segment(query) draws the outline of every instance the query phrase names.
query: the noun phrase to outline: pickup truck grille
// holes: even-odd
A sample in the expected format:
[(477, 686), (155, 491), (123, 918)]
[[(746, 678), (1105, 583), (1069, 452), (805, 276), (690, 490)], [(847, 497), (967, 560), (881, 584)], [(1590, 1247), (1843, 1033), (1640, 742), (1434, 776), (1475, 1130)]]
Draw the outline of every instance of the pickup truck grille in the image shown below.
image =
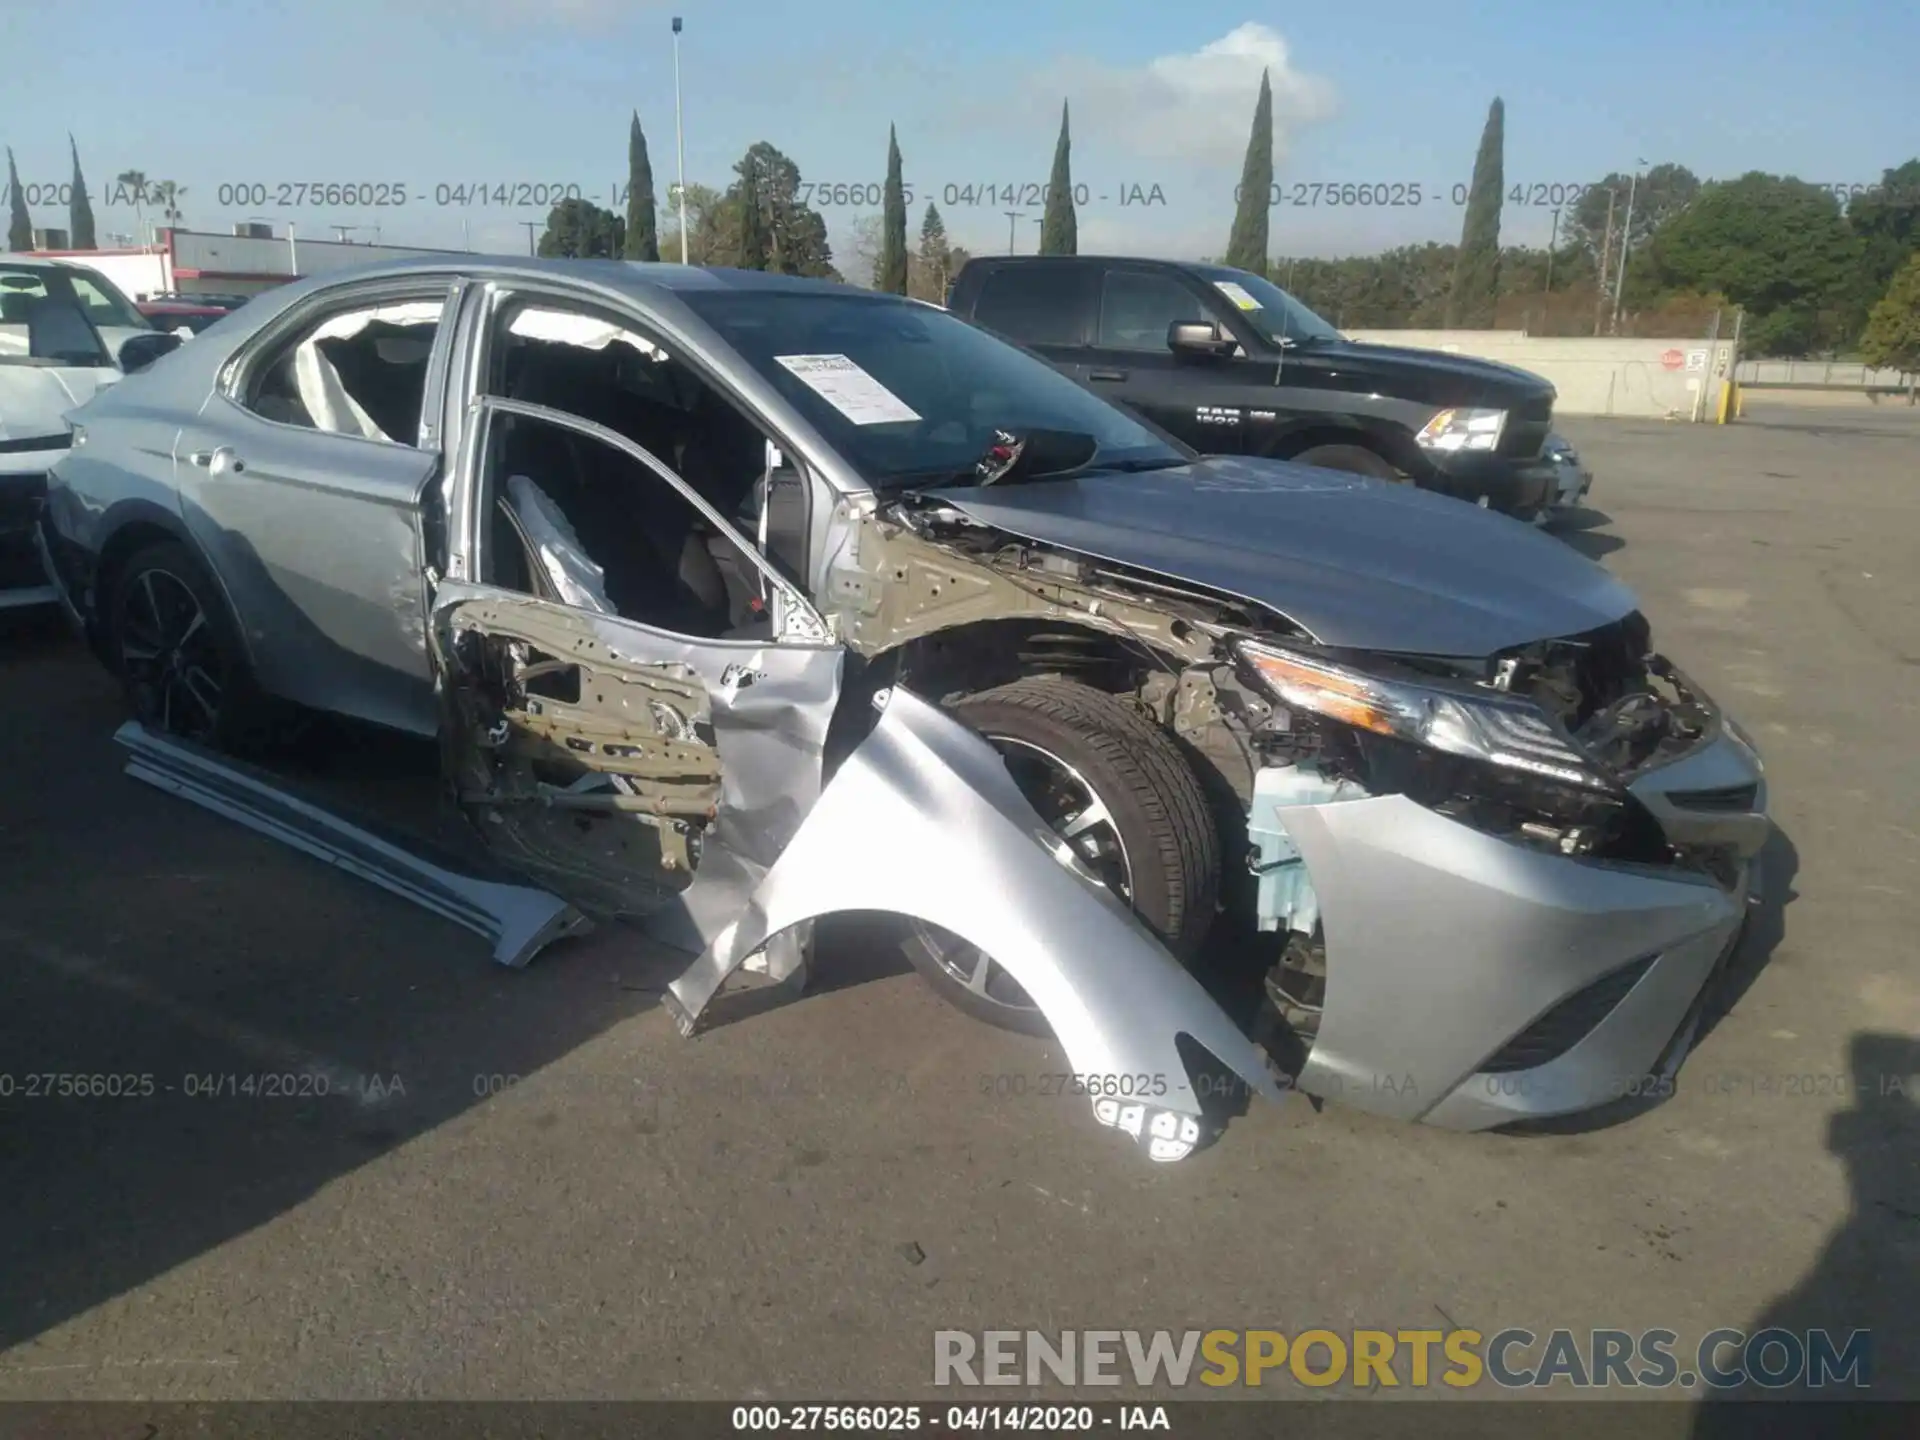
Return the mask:
[(1538, 400), (1530, 400), (1512, 407), (1498, 449), (1499, 455), (1520, 460), (1529, 460), (1538, 456), (1551, 429), (1553, 398), (1549, 396)]

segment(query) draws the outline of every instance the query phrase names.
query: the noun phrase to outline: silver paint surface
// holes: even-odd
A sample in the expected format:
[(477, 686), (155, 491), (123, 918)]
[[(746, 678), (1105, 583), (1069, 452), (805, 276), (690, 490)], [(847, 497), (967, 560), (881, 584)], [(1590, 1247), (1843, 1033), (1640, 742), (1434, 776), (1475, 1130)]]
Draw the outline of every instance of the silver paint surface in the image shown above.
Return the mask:
[(519, 969), (550, 942), (590, 929), (588, 920), (564, 900), (541, 890), (474, 877), (431, 862), (249, 774), (222, 758), (129, 721), (113, 737), (129, 752), (126, 774), (282, 842), (426, 908), (489, 939), (496, 962)]
[(1055, 858), (1056, 836), (1025, 799), (990, 744), (912, 692), (894, 688), (875, 727), (834, 775), (814, 809), (743, 911), (671, 987), (671, 1006), (683, 1031), (691, 1031), (727, 976), (770, 938), (799, 923), (837, 912), (879, 910), (926, 920), (984, 948), (1014, 977), (1046, 1017), (1077, 1076), (1136, 1077), (1155, 1108), (1196, 1117), (1205, 1113), (1175, 1039), (1188, 1035), (1260, 1095), (1281, 1095), (1260, 1053), (1200, 985), (1117, 899)]
[[(1321, 902), (1328, 960), (1325, 1001), (1318, 1035), (1298, 1082), (1304, 1091), (1404, 1119), (1421, 1119), (1470, 1079), (1504, 1044), (1552, 1007), (1609, 973), (1645, 957), (1659, 957), (1608, 1020), (1554, 1065), (1503, 1076), (1526, 1111), (1545, 1114), (1585, 1108), (1620, 1096), (1630, 1080), (1647, 1074), (1676, 1031), (1716, 959), (1745, 918), (1742, 900), (1704, 881), (1549, 854), (1473, 830), (1397, 795), (1281, 809), (1280, 816), (1306, 863)], [(1457, 1104), (1432, 1116), (1437, 1123), (1496, 1123), (1493, 1107)]]

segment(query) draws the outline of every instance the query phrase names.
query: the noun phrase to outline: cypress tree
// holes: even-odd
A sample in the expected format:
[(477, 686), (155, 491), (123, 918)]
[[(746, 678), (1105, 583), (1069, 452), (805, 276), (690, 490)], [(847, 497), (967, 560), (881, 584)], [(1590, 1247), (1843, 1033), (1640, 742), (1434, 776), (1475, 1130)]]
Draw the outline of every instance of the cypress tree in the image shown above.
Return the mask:
[(30, 251), (33, 247), (31, 218), (28, 211), (13, 152), (10, 145), (7, 149), (8, 174), (11, 202), (8, 235), (8, 249), (17, 252)]
[(894, 128), (890, 126), (887, 168), (884, 192), (882, 248), (876, 264), (874, 287), (881, 292), (904, 295), (908, 292), (908, 259), (906, 239), (906, 216), (902, 172), (902, 161)]
[(738, 199), (738, 254), (736, 263), (740, 268), (765, 271), (769, 268), (771, 257), (770, 241), (761, 202), (758, 169), (753, 157), (749, 155), (742, 170)]
[(1268, 73), (1263, 70), (1253, 123), (1244, 161), (1238, 201), (1224, 264), (1263, 276), (1267, 275), (1270, 215), (1269, 202), (1273, 177), (1272, 131), (1272, 97)]
[(70, 245), (77, 250), (97, 249), (95, 222), (77, 153), (77, 147), (70, 134), (70, 149), (72, 156), (72, 173), (70, 207)]
[(1051, 171), (1042, 225), (1039, 252), (1044, 255), (1073, 255), (1077, 253), (1077, 222), (1073, 199), (1070, 166), (1070, 141), (1067, 103), (1063, 101), (1062, 120)]
[(1503, 185), (1504, 108), (1501, 99), (1495, 98), (1490, 108), (1472, 174), (1449, 306), (1449, 325), (1455, 328), (1488, 328), (1493, 324), (1498, 291), (1500, 256), (1499, 230)]
[(629, 174), (623, 250), (623, 257), (629, 260), (655, 262), (659, 261), (656, 196), (647, 144), (636, 110), (631, 118), (629, 144)]

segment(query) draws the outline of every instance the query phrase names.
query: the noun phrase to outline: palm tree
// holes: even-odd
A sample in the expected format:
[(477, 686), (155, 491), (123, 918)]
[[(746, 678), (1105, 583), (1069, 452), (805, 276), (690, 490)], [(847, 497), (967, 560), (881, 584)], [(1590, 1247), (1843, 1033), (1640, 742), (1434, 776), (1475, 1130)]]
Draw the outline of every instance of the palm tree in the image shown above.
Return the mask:
[(143, 208), (147, 193), (147, 177), (143, 171), (129, 170), (118, 175), (115, 182), (117, 186), (132, 191), (136, 211), (138, 243), (143, 246), (147, 243), (144, 221)]
[(151, 188), (152, 197), (161, 208), (163, 217), (169, 226), (177, 227), (183, 219), (183, 214), (179, 206), (180, 199), (187, 193), (187, 188), (172, 180), (154, 182)]

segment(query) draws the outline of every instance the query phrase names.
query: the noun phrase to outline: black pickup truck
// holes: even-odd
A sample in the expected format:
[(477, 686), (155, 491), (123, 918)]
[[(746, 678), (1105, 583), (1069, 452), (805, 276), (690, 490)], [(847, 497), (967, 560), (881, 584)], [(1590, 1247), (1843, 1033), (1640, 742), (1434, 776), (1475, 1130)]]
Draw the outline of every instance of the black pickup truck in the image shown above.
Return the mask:
[(1204, 453), (1259, 455), (1401, 480), (1524, 518), (1533, 518), (1554, 501), (1555, 467), (1542, 448), (1550, 432), (1555, 391), (1545, 379), (1514, 367), (1440, 352), (1354, 343), (1290, 295), (1259, 276), (1224, 266), (1128, 258), (1010, 256), (974, 259), (956, 276), (947, 301), (951, 312), (1028, 349), (1104, 396), (1129, 407)]

